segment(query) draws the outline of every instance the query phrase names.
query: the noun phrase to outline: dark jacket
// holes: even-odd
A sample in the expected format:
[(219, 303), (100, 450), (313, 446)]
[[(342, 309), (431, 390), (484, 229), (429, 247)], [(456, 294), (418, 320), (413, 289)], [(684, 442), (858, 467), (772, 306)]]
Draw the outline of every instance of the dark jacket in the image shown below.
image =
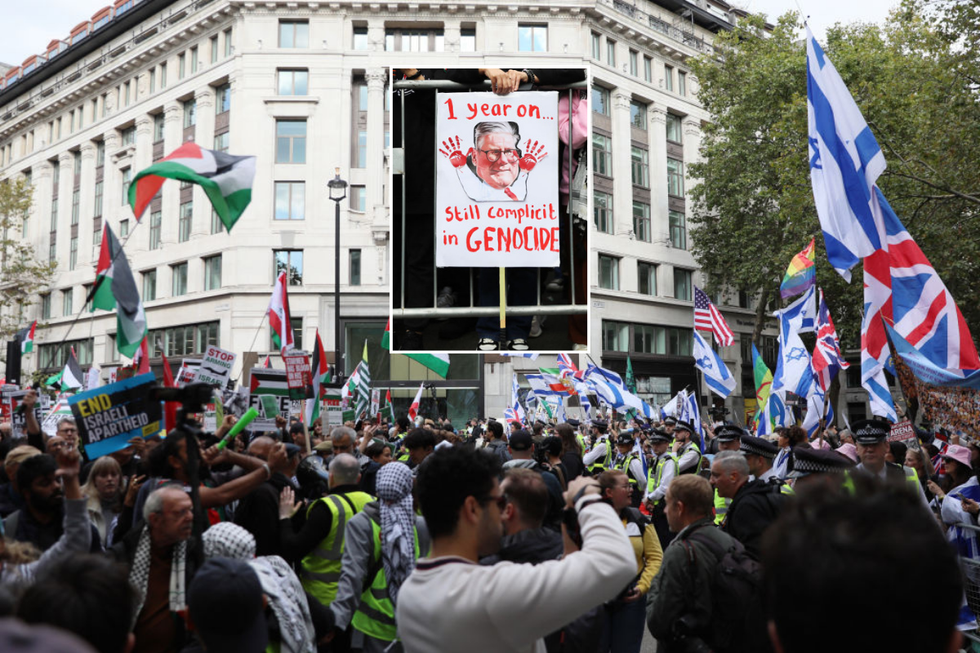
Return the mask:
[(536, 471), (541, 475), (549, 493), (549, 500), (544, 522), (544, 527), (560, 532), (563, 510), (565, 505), (561, 486), (556, 476), (545, 469), (533, 459), (512, 459), (503, 466), (504, 470), (515, 468), (524, 468)]
[(775, 520), (781, 512), (788, 496), (780, 493), (780, 483), (755, 480), (744, 484), (736, 493), (729, 507), (722, 526), (722, 530), (741, 542), (749, 555), (756, 560), (760, 560), (761, 535)]
[(492, 440), (487, 443), (485, 448), (498, 456), (502, 464), (512, 460), (512, 456), (508, 450), (508, 444), (502, 440)]
[(508, 561), (516, 563), (530, 563), (535, 564), (549, 560), (559, 559), (563, 552), (563, 542), (561, 534), (551, 529), (542, 527), (537, 529), (521, 531), (504, 537), (501, 542), (501, 547), (498, 553), (481, 559), (479, 564), (492, 565), (502, 561)]
[(256, 542), (256, 556), (283, 555), (280, 538), (279, 519), (279, 499), (281, 491), (286, 487), (293, 487), (289, 479), (282, 474), (277, 472), (241, 500), (235, 511), (234, 522), (252, 533)]
[[(678, 635), (678, 620), (683, 617), (685, 622), (691, 626), (694, 634), (705, 633), (712, 617), (712, 601), (711, 584), (715, 568), (719, 561), (705, 543), (688, 539), (695, 530), (704, 534), (698, 537), (709, 538), (723, 550), (727, 550), (733, 543), (732, 537), (713, 526), (713, 517), (705, 517), (685, 527), (666, 549), (660, 570), (654, 578), (650, 592), (653, 598), (647, 603), (647, 623), (651, 633), (664, 648), (658, 647), (658, 653), (672, 653), (686, 650)], [(693, 563), (690, 555), (693, 548)]]

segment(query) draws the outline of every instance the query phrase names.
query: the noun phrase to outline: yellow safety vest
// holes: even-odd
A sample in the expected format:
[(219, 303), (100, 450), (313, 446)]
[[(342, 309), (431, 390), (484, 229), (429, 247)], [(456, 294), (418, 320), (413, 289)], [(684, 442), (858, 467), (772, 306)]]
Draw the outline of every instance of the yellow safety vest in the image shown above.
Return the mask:
[(698, 445), (693, 440), (689, 440), (680, 451), (676, 453), (679, 462), (680, 458), (685, 454), (689, 447), (694, 449), (698, 454), (698, 458), (693, 468), (683, 472), (678, 468), (678, 475), (683, 474), (695, 474), (700, 473), (703, 456)]
[[(663, 474), (663, 470), (668, 462), (672, 462), (674, 469), (674, 476), (677, 477), (679, 470), (678, 460), (675, 453), (668, 451), (662, 458), (658, 458), (655, 465), (649, 472), (648, 480), (647, 493), (651, 493), (660, 486)], [(654, 503), (657, 505), (664, 499), (661, 499)]]
[(715, 517), (714, 521), (715, 525), (721, 525), (726, 518), (728, 509), (733, 499), (725, 498), (720, 496), (716, 488), (714, 491), (714, 503)]
[(605, 457), (603, 462), (595, 462), (588, 467), (589, 472), (594, 476), (599, 474), (606, 470), (611, 468), (613, 459), (611, 442), (608, 436), (603, 436), (596, 442), (595, 446), (597, 446), (601, 443), (605, 443), (606, 449)]
[(638, 481), (630, 473), (630, 467), (633, 460), (638, 459), (636, 455), (631, 452), (624, 457), (623, 460), (614, 464), (614, 468), (624, 472), (627, 476), (629, 483), (634, 491), (637, 487)]
[(300, 576), (303, 588), (325, 606), (329, 606), (336, 596), (340, 576), (346, 523), (353, 515), (362, 510), (367, 503), (376, 500), (370, 495), (359, 490), (343, 494), (328, 494), (310, 505), (307, 514), (307, 518), (317, 503), (322, 501), (331, 513), (331, 529), (327, 536), (307, 555), (302, 559)]

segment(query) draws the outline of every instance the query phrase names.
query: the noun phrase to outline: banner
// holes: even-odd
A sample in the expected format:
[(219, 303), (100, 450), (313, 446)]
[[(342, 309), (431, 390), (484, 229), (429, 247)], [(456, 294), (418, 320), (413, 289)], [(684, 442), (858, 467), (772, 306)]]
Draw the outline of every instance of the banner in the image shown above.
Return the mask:
[(18, 392), (20, 389), (19, 385), (13, 384), (7, 384), (0, 386), (0, 421), (7, 422), (11, 421), (11, 410), (10, 401), (13, 393)]
[[(23, 409), (18, 410), (24, 396), (28, 395), (29, 389), (4, 392), (5, 402), (9, 410), (12, 436), (12, 439), (27, 438), (26, 425), (27, 417), (26, 413)], [(41, 422), (44, 408), (49, 405), (50, 400), (45, 394), (39, 393), (38, 400), (34, 408), (35, 417), (39, 426)]]
[(890, 442), (894, 441), (903, 442), (917, 439), (916, 433), (910, 420), (905, 419), (892, 425), (890, 433), (886, 439)]
[(47, 436), (52, 437), (57, 434), (57, 423), (64, 417), (74, 417), (68, 403), (68, 397), (65, 395), (60, 395), (52, 408), (40, 423), (41, 429)]
[(147, 373), (75, 395), (67, 400), (75, 418), (82, 444), (89, 459), (94, 459), (125, 448), (132, 437), (147, 437), (163, 430), (162, 415), (162, 402), (149, 400), (149, 389), (157, 383), (153, 373)]
[(258, 368), (252, 368), (250, 374), (250, 390), (248, 406), (259, 411), (260, 417), (253, 421), (251, 429), (256, 432), (276, 430), (275, 415), (281, 415), (288, 420), (291, 410), (291, 403), (285, 370)]
[(324, 434), (328, 435), (327, 425), (334, 426), (338, 426), (343, 424), (342, 394), (342, 389), (338, 388), (327, 388), (322, 403), (323, 410), (321, 412), (321, 416), (323, 416)]
[[(237, 357), (235, 353), (221, 349), (215, 346), (208, 346), (203, 359), (197, 368), (194, 377), (194, 382), (205, 383), (221, 388), (225, 387), (230, 377), (231, 372)], [(182, 364), (181, 373), (185, 369)], [(180, 385), (178, 375), (177, 384)]]
[(309, 399), (313, 397), (312, 377), (310, 367), (309, 355), (305, 351), (289, 350), (283, 357), (285, 364), (287, 385), (291, 399)]
[(380, 405), (380, 389), (373, 389), (371, 397), (371, 406), (369, 416), (372, 420), (376, 417), (379, 411)]
[(202, 363), (202, 359), (183, 359), (181, 366), (175, 379), (175, 382), (178, 388), (182, 388), (188, 384), (194, 382), (197, 372)]
[(549, 267), (559, 265), (558, 146), (558, 94), (554, 92), (518, 92), (503, 96), (487, 93), (437, 93), (437, 237), (436, 266), (441, 267)]

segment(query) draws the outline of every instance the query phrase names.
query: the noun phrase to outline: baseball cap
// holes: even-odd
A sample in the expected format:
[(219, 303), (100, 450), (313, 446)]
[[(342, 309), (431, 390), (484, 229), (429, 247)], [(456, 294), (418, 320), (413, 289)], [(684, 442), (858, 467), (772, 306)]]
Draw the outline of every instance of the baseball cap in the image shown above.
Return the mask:
[(197, 572), (187, 593), (189, 612), (195, 628), (203, 641), (208, 653), (263, 653), (268, 643), (268, 634), (261, 583), (255, 571), (244, 561), (218, 557), (206, 561)]
[(525, 430), (521, 429), (511, 434), (509, 441), (509, 447), (515, 451), (527, 451), (533, 448), (533, 437)]

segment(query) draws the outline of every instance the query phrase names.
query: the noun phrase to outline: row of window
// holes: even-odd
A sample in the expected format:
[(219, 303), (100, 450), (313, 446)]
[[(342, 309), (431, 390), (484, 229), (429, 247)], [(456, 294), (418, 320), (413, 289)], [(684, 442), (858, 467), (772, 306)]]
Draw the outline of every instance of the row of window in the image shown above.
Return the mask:
[(692, 356), (692, 328), (680, 328), (602, 320), (602, 347), (603, 351), (681, 356)]
[[(611, 116), (611, 102), (609, 89), (598, 85), (592, 85), (592, 112), (607, 116)], [(682, 117), (676, 114), (668, 112), (666, 119), (666, 138), (669, 143), (683, 144), (682, 125)], [(632, 126), (646, 131), (647, 117), (647, 104), (632, 98), (630, 105)]]
[[(599, 273), (599, 288), (611, 290), (620, 290), (620, 277), (619, 270), (620, 258), (600, 253), (598, 257)], [(637, 291), (643, 295), (658, 296), (657, 275), (658, 265), (653, 263), (638, 261), (637, 266)], [(692, 302), (692, 271), (674, 267), (674, 279), (673, 298)]]
[[(613, 203), (613, 195), (600, 191), (595, 191), (593, 195), (594, 207), (594, 222), (597, 230), (603, 233), (614, 234)], [(632, 229), (634, 238), (643, 242), (652, 242), (652, 230), (649, 204), (634, 200), (632, 204)], [(687, 249), (685, 213), (669, 209), (668, 213), (669, 223), (669, 237), (671, 247), (679, 249)]]
[[(592, 58), (597, 61), (603, 61), (614, 69), (617, 63), (616, 52), (617, 42), (609, 37), (605, 37), (595, 32), (591, 32), (591, 50)], [(687, 96), (687, 72), (680, 70), (676, 70), (671, 64), (663, 64), (663, 72), (662, 85), (665, 90), (671, 92), (675, 92), (675, 73), (676, 75), (676, 94), (683, 96)], [(629, 65), (629, 74), (634, 77), (640, 78), (640, 53), (636, 50), (630, 48), (628, 53)], [(642, 68), (644, 82), (653, 83), (653, 58), (644, 54), (642, 58), (643, 62)], [(605, 51), (602, 47), (603, 38), (605, 38)]]
[[(612, 139), (607, 136), (594, 132), (592, 141), (593, 147), (593, 153), (594, 173), (608, 177), (613, 177), (612, 156)], [(649, 189), (649, 174), (648, 151), (643, 148), (631, 145), (631, 178), (633, 185)], [(667, 168), (668, 194), (680, 198), (684, 198), (684, 165), (683, 160), (667, 157)]]

